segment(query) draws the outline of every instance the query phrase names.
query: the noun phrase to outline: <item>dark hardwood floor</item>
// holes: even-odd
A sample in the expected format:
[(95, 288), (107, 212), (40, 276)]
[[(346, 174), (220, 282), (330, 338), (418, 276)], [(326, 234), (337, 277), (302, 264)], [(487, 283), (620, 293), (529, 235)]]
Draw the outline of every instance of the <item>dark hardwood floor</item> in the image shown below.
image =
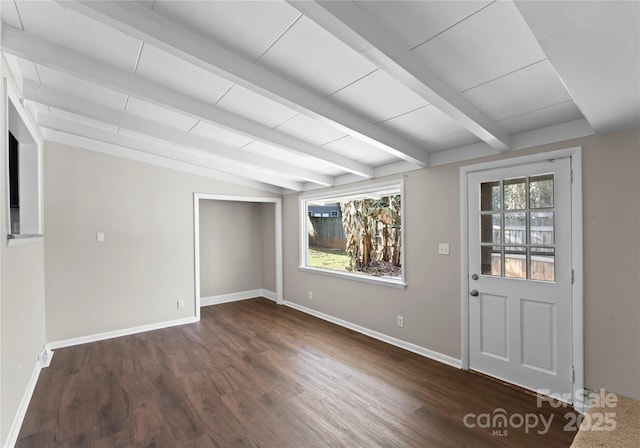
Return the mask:
[[(174, 447), (490, 447), (568, 447), (575, 433), (563, 430), (569, 408), (537, 408), (535, 397), (471, 373), (452, 368), (263, 299), (252, 300), (202, 308), (202, 322), (57, 350), (50, 367), (42, 371), (19, 436), (17, 447), (128, 447), (137, 446)], [(541, 436), (542, 423), (526, 432), (517, 414), (534, 422), (530, 415), (552, 419), (550, 430)], [(502, 408), (511, 422), (506, 428), (485, 427), (487, 412), (491, 418)]]

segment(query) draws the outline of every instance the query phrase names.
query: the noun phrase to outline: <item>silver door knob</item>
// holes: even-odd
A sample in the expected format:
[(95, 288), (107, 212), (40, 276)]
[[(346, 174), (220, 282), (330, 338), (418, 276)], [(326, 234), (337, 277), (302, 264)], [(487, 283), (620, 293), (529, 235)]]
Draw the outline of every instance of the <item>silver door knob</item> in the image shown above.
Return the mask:
[(471, 278), (474, 280), (478, 280), (479, 277), (478, 274), (475, 273), (471, 275)]
[(471, 296), (475, 297), (479, 295), (479, 291), (474, 289), (475, 290), (471, 290), (470, 293)]

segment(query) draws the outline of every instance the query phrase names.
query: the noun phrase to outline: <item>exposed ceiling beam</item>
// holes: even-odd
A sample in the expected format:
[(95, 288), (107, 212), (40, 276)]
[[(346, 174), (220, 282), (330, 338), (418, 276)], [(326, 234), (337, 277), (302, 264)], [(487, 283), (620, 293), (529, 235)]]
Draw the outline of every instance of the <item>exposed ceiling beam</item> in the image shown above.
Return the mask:
[(149, 43), (193, 64), (279, 102), (310, 117), (321, 120), (397, 157), (421, 167), (429, 166), (429, 155), (423, 149), (393, 133), (374, 124), (357, 115), (346, 110), (286, 79), (246, 59), (143, 6), (135, 2), (59, 1), (65, 6)]
[[(23, 86), (23, 92), (25, 99), (50, 106), (62, 110), (116, 126), (157, 139), (216, 154), (212, 149), (221, 145), (202, 137), (162, 125), (158, 123), (123, 112), (115, 110), (80, 99), (61, 91), (41, 85), (26, 79)], [(277, 163), (255, 154), (239, 155), (243, 151), (236, 148), (225, 148), (222, 152), (230, 159), (245, 163), (255, 163), (259, 159), (269, 164), (272, 170), (280, 173), (289, 170), (291, 175), (296, 174), (298, 167), (292, 168), (283, 162)], [(300, 184), (296, 182), (283, 179), (279, 182), (286, 182), (289, 186), (284, 188), (295, 189)]]
[[(1, 47), (8, 53), (72, 75), (120, 92), (204, 121), (279, 147), (292, 152), (312, 157), (363, 177), (372, 177), (374, 168), (311, 144), (240, 116), (212, 106), (208, 104), (120, 69), (86, 56), (62, 46), (41, 39), (11, 27), (3, 27)], [(330, 187), (333, 182), (331, 177), (308, 170), (299, 171), (307, 181)], [(215, 150), (221, 145), (211, 145), (209, 150)], [(268, 159), (264, 158), (265, 165)]]
[(86, 138), (143, 152), (175, 161), (187, 163), (260, 182), (298, 191), (299, 183), (286, 180), (246, 167), (239, 167), (230, 163), (219, 156), (201, 151), (159, 145), (133, 136), (118, 134), (80, 123), (46, 114), (39, 114), (37, 121), (38, 125), (42, 128)]
[(516, 1), (516, 6), (558, 75), (566, 86), (573, 100), (590, 124), (595, 132), (600, 135), (628, 128), (637, 127), (640, 122), (640, 109), (638, 102), (640, 95), (640, 33), (638, 23), (640, 15), (640, 1), (616, 2), (593, 2), (586, 6), (580, 2), (542, 2)]
[(410, 53), (409, 49), (393, 34), (380, 25), (352, 1), (304, 1), (288, 0), (289, 4), (389, 74), (406, 85), (466, 129), (499, 151), (510, 150), (509, 136), (498, 124), (494, 122)]

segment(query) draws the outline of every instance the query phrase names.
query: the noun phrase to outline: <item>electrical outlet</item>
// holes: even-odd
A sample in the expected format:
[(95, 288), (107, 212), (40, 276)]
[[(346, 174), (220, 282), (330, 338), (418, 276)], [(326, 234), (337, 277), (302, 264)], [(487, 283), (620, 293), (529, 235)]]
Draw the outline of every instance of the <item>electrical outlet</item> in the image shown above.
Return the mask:
[(400, 327), (404, 327), (404, 317), (399, 315), (398, 317), (397, 315), (397, 326)]
[(177, 308), (180, 309), (184, 309), (185, 305), (185, 304), (184, 300), (178, 300), (177, 303)]
[(313, 295), (312, 291), (309, 291), (308, 294), (308, 299), (311, 300), (313, 299)]

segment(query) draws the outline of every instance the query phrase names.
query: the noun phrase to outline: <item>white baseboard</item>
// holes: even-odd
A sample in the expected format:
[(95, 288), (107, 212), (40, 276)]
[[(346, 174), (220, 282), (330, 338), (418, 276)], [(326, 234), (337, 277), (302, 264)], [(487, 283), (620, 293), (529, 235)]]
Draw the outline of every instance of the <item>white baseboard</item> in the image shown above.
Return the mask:
[(262, 297), (266, 298), (275, 302), (277, 302), (277, 293), (274, 292), (269, 290), (263, 289), (261, 290), (262, 294)]
[[(129, 328), (62, 340), (50, 342), (46, 345), (49, 352), (53, 349), (61, 348), (104, 340), (134, 334), (181, 325), (197, 322), (197, 317), (186, 318), (162, 322)], [(248, 299), (258, 297), (264, 297), (271, 300), (276, 301), (277, 297), (277, 293), (263, 289), (254, 290), (203, 298), (201, 300), (201, 307), (211, 305)]]
[(51, 342), (46, 345), (51, 349), (54, 349), (67, 347), (119, 337), (160, 329), (197, 322), (197, 318), (195, 316), (186, 318), (169, 321), (161, 322), (140, 326), (90, 335)]
[(264, 297), (274, 301), (276, 301), (277, 296), (274, 292), (263, 289), (252, 290), (207, 297), (202, 297), (200, 300), (200, 307), (208, 306), (244, 300), (259, 297)]
[(25, 391), (21, 400), (6, 438), (2, 447), (14, 447), (16, 442), (35, 388), (42, 368), (48, 367), (51, 359), (52, 353), (46, 345), (43, 349), (43, 355), (46, 351), (48, 358), (44, 360), (41, 354), (35, 365)]
[(283, 303), (284, 305), (335, 324), (352, 330), (406, 350), (448, 365), (460, 369), (462, 366), (461, 360), (449, 356), (438, 352), (433, 351), (418, 345), (393, 337), (329, 315), (307, 307), (285, 300)]

